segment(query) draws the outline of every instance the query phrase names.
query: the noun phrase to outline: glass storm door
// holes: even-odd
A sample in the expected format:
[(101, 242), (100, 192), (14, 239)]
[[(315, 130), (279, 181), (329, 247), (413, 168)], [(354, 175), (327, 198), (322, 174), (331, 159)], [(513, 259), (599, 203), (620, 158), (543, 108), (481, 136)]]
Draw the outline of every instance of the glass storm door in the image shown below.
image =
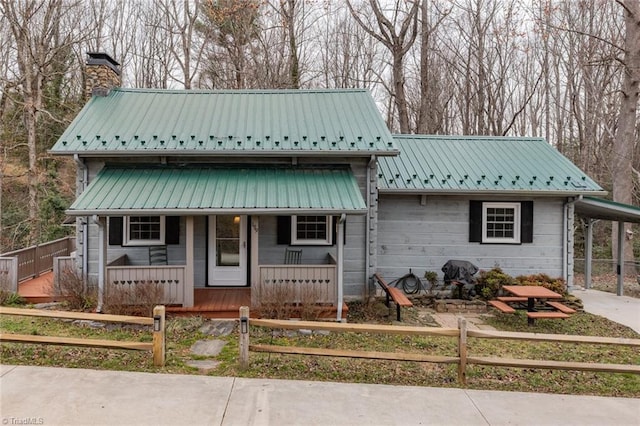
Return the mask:
[(247, 246), (246, 237), (246, 216), (234, 215), (209, 216), (209, 253), (208, 257), (209, 271), (208, 282), (210, 286), (245, 286), (247, 276), (246, 272), (247, 262), (246, 250)]

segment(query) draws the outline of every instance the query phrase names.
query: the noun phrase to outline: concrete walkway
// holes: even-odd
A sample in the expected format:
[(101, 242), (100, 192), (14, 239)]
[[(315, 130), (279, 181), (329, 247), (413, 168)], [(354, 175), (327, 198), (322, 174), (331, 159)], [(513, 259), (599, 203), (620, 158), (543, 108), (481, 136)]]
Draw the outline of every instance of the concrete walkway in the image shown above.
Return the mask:
[(1, 365), (0, 370), (0, 416), (3, 425), (26, 424), (59, 425), (360, 425), (629, 425), (640, 425), (640, 399), (468, 390), (462, 389), (277, 380), (104, 371), (59, 368)]
[(607, 318), (618, 323), (629, 327), (640, 334), (640, 299), (626, 296), (618, 296), (612, 293), (604, 292), (591, 289), (586, 290), (578, 287), (572, 290), (572, 294), (582, 300), (585, 311), (597, 315)]

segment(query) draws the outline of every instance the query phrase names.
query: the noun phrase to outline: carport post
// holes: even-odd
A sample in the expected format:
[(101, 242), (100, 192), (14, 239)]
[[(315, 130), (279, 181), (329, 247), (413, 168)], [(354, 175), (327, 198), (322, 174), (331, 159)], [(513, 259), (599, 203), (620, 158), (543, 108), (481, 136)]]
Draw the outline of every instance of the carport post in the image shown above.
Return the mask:
[(618, 247), (617, 274), (617, 295), (622, 297), (623, 293), (624, 266), (624, 241), (625, 233), (624, 222), (620, 221), (618, 223)]
[(586, 228), (585, 255), (584, 285), (585, 289), (591, 289), (592, 269), (592, 256), (593, 234), (593, 227), (594, 223), (593, 219), (589, 218), (587, 219)]

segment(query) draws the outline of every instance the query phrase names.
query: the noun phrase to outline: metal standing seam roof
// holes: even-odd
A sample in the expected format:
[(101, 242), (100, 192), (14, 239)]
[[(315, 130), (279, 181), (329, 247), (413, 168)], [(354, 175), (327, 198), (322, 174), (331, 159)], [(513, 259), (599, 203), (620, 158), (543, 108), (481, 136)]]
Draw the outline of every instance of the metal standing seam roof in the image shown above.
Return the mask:
[(218, 91), (139, 89), (114, 89), (105, 97), (93, 96), (49, 151), (54, 154), (76, 154), (96, 156), (129, 155), (314, 155), (397, 155), (397, 150), (392, 137), (369, 92), (362, 89), (314, 90), (222, 90)]
[(170, 215), (223, 213), (227, 212), (309, 214), (366, 213), (366, 206), (355, 178), (350, 170), (331, 168), (290, 168), (264, 167), (260, 168), (195, 166), (181, 167), (119, 167), (105, 166), (88, 187), (76, 200), (67, 212), (71, 215), (92, 215), (165, 214)]
[(602, 195), (606, 193), (598, 184), (543, 139), (539, 138), (525, 138), (460, 136), (393, 135), (401, 154), (396, 157), (378, 158), (378, 183), (380, 192), (395, 193), (509, 193), (552, 195), (550, 194), (579, 194)]
[(575, 210), (577, 214), (588, 218), (627, 222), (632, 223), (640, 223), (640, 207), (616, 202), (600, 198), (588, 197), (583, 197), (575, 202)]

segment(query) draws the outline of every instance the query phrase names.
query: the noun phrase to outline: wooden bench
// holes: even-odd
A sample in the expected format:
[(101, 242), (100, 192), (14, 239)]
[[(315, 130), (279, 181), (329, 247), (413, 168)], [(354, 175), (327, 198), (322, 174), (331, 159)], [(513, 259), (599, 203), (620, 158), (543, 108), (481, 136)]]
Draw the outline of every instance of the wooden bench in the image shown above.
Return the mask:
[(390, 287), (382, 277), (378, 273), (374, 273), (374, 278), (385, 292), (386, 294), (386, 303), (387, 307), (390, 307), (390, 299), (393, 300), (396, 305), (397, 313), (397, 321), (401, 321), (401, 307), (412, 307), (413, 304), (400, 289), (394, 287)]
[(536, 319), (544, 318), (553, 319), (563, 319), (568, 318), (571, 316), (563, 312), (553, 311), (539, 311), (535, 312), (527, 312), (527, 317), (535, 320)]
[(504, 313), (514, 313), (515, 309), (502, 301), (498, 300), (491, 300), (487, 302), (492, 306)]
[(497, 297), (497, 300), (504, 302), (526, 302), (529, 300), (525, 297), (509, 296), (499, 296), (501, 297)]
[(576, 310), (559, 302), (551, 301), (547, 301), (546, 304), (554, 308), (563, 313), (568, 314), (572, 314), (577, 312)]

